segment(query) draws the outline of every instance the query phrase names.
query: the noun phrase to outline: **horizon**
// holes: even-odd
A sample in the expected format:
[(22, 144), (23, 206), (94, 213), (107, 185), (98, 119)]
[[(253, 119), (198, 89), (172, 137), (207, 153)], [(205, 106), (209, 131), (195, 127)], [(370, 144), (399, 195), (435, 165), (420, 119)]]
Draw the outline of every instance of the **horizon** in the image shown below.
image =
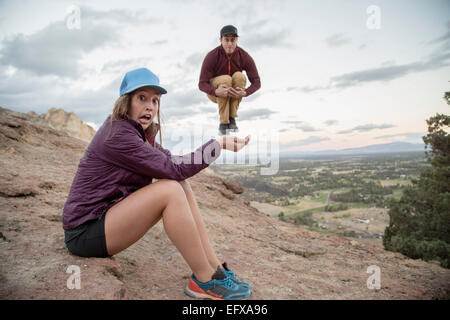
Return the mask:
[[(130, 1), (125, 5), (119, 2), (79, 1), (75, 4), (69, 1), (17, 1), (0, 3), (0, 71), (3, 75), (0, 81), (0, 106), (14, 111), (44, 113), (51, 108), (61, 108), (76, 115), (96, 129), (111, 112), (124, 72), (143, 65), (155, 72), (169, 92), (162, 99), (161, 109), (164, 141), (174, 141), (173, 135), (191, 135), (193, 128), (200, 126), (206, 132), (216, 132), (219, 123), (217, 109), (198, 88), (198, 78), (202, 61), (207, 52), (219, 45), (218, 32), (223, 25), (234, 24), (240, 35), (238, 44), (254, 58), (261, 78), (261, 89), (241, 102), (237, 122), (240, 129), (239, 136), (250, 134), (256, 136), (264, 130), (278, 133), (280, 153), (340, 150), (396, 142), (420, 143), (427, 130), (426, 119), (438, 113), (448, 113), (448, 107), (443, 98), (444, 92), (449, 91), (450, 57), (450, 20), (444, 12), (450, 12), (450, 1), (438, 0), (431, 3), (424, 1), (341, 1), (324, 0), (313, 3), (305, 1), (264, 1), (263, 9), (251, 2), (230, 2), (228, 11), (221, 12), (220, 5), (201, 0), (186, 2)], [(79, 28), (70, 28), (75, 9), (79, 9)]]

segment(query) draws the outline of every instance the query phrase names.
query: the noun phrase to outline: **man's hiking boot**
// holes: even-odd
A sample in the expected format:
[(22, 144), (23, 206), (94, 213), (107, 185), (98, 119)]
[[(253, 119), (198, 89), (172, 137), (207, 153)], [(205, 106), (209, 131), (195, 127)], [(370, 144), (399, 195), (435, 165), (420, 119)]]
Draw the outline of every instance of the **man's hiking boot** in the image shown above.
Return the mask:
[(230, 121), (229, 126), (229, 130), (233, 132), (238, 132), (239, 130), (236, 124), (235, 118), (230, 117), (229, 120)]
[(228, 134), (227, 130), (229, 130), (229, 124), (225, 124), (221, 123), (219, 126), (219, 134), (222, 135), (226, 135)]

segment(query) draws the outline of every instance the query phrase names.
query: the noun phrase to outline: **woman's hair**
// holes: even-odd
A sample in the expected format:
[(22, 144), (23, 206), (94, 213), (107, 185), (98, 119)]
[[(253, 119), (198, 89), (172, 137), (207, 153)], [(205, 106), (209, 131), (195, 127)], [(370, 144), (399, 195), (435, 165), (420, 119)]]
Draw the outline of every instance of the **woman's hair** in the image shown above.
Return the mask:
[[(129, 119), (128, 112), (130, 111), (133, 92), (122, 95), (118, 98), (115, 103), (111, 118), (111, 129), (112, 127), (112, 121), (118, 121), (125, 120)], [(158, 130), (157, 126), (154, 121), (145, 131), (146, 136), (150, 138), (150, 139), (155, 138)], [(160, 120), (160, 108), (158, 108), (157, 117), (158, 118), (160, 147), (162, 147), (161, 121)]]

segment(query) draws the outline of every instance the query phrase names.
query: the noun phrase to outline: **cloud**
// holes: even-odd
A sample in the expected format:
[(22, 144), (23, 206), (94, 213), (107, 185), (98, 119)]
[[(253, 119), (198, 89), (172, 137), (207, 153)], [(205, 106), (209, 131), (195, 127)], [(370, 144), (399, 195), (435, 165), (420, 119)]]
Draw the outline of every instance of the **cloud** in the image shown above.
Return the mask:
[(303, 146), (312, 144), (324, 141), (327, 141), (331, 139), (327, 137), (313, 136), (309, 136), (309, 137), (302, 139), (296, 140), (286, 143), (281, 143), (281, 147), (286, 148)]
[(325, 39), (326, 44), (330, 47), (338, 47), (351, 43), (351, 41), (350, 39), (346, 39), (342, 33), (336, 33)]
[(323, 123), (328, 126), (330, 126), (338, 124), (340, 122), (337, 120), (326, 120), (328, 121), (324, 121)]
[(271, 114), (275, 114), (278, 111), (274, 111), (267, 108), (258, 108), (260, 109), (255, 109), (240, 111), (239, 114), (239, 118), (241, 121), (248, 120), (267, 119), (269, 118)]
[(199, 111), (205, 114), (212, 113), (218, 113), (218, 108), (216, 107), (201, 107), (200, 106)]
[(331, 86), (335, 88), (344, 88), (370, 82), (379, 81), (388, 81), (405, 76), (412, 73), (431, 70), (450, 65), (448, 61), (450, 58), (450, 53), (448, 54), (444, 54), (438, 57), (433, 58), (426, 62), (418, 62), (402, 65), (386, 66), (378, 68), (364, 70), (345, 74), (331, 78)]
[(191, 66), (195, 68), (198, 68), (202, 63), (205, 57), (205, 54), (199, 53), (195, 53), (188, 56), (185, 62), (186, 65)]
[(287, 88), (287, 91), (299, 91), (304, 93), (308, 93), (317, 91), (321, 90), (330, 89), (330, 87), (328, 86), (322, 86), (318, 85), (320, 86), (307, 86), (299, 87), (291, 86)]
[(434, 39), (428, 42), (428, 44), (434, 44), (444, 42), (448, 42), (450, 39), (450, 21), (448, 21), (447, 24), (447, 29), (448, 29), (446, 33), (441, 36)]
[(6, 65), (10, 65), (16, 68), (30, 71), (38, 75), (54, 75), (74, 78), (78, 76), (78, 72), (79, 60), (86, 54), (108, 43), (116, 42), (118, 35), (115, 29), (111, 29), (107, 26), (101, 25), (95, 27), (88, 24), (79, 30), (69, 30), (64, 22), (54, 22), (43, 29), (29, 36), (18, 34), (3, 40), (2, 45), (0, 63)]
[(140, 57), (136, 58), (116, 60), (115, 60), (104, 63), (101, 71), (102, 73), (121, 74), (125, 74), (125, 72), (131, 70), (147, 65), (149, 61), (149, 57)]
[(378, 136), (374, 138), (379, 139), (390, 139), (392, 138), (404, 140), (418, 142), (423, 142), (422, 137), (426, 135), (426, 133), (424, 132), (405, 132), (407, 133), (402, 133), (386, 135)]
[(290, 32), (286, 29), (274, 29), (269, 20), (260, 20), (253, 22), (247, 22), (241, 26), (242, 32), (239, 42), (245, 45), (245, 48), (249, 48), (251, 50), (257, 50), (261, 49), (265, 47), (282, 47), (289, 48), (293, 47), (292, 43), (288, 41)]
[[(105, 85), (95, 87), (85, 90), (71, 90), (71, 83), (67, 80), (62, 80), (55, 76), (39, 76), (25, 70), (19, 70), (11, 77), (0, 77), (0, 100), (3, 107), (21, 112), (34, 111), (38, 113), (46, 113), (51, 107), (62, 108), (69, 112), (75, 112), (82, 120), (87, 122), (102, 123), (108, 114), (112, 112), (114, 103), (118, 96), (119, 92), (119, 88), (122, 76), (113, 78), (110, 82)], [(2, 68), (0, 68), (0, 75), (2, 72)]]
[(254, 32), (247, 34), (242, 42), (245, 43), (245, 46), (252, 50), (257, 50), (261, 49), (265, 47), (281, 47), (290, 48), (294, 46), (288, 41), (289, 35), (289, 31), (285, 30), (277, 30), (279, 31), (265, 32)]
[(172, 119), (176, 119), (178, 120), (190, 117), (199, 114), (198, 105), (209, 101), (205, 95), (197, 89), (187, 90), (175, 90), (174, 87), (169, 85), (167, 88), (168, 93), (167, 96), (163, 96), (161, 104), (161, 111), (165, 117), (166, 120)]
[(85, 22), (92, 23), (93, 21), (98, 22), (107, 23), (111, 22), (115, 22), (119, 24), (130, 25), (145, 25), (152, 24), (162, 19), (150, 18), (146, 16), (147, 12), (146, 10), (138, 10), (134, 11), (126, 9), (114, 9), (106, 11), (99, 11), (89, 7), (85, 6), (81, 6), (80, 8), (82, 28)]
[(1, 43), (0, 64), (11, 66), (15, 68), (29, 71), (37, 75), (54, 75), (67, 78), (76, 78), (80, 76), (80, 62), (85, 55), (105, 46), (119, 44), (121, 39), (120, 26), (145, 22), (149, 24), (152, 20), (144, 18), (141, 13), (135, 13), (125, 10), (97, 11), (87, 7), (80, 7), (80, 29), (69, 29), (65, 20), (53, 22), (42, 29), (30, 35), (16, 34), (6, 37)]
[(395, 127), (395, 125), (389, 124), (378, 124), (380, 125), (372, 124), (367, 124), (365, 125), (360, 125), (353, 128), (352, 129), (344, 130), (337, 132), (339, 134), (346, 134), (355, 132), (359, 132), (359, 133), (363, 132), (367, 132), (378, 129), (385, 129)]
[(450, 65), (450, 52), (444, 52), (437, 52), (429, 56), (425, 62), (419, 61), (407, 64), (399, 65), (383, 65), (379, 67), (352, 72), (332, 77), (327, 85), (306, 86), (300, 87), (289, 87), (287, 91), (300, 91), (305, 93), (309, 93), (322, 90), (337, 89), (343, 89), (372, 82), (384, 82), (394, 80), (405, 76), (409, 74), (439, 69)]
[(320, 131), (320, 130), (313, 127), (309, 124), (305, 122), (301, 121), (295, 121), (290, 120), (286, 121), (282, 121), (282, 123), (283, 123), (294, 126), (295, 128), (303, 131), (304, 132), (313, 132)]
[(206, 55), (205, 53), (195, 52), (197, 53), (193, 53), (186, 57), (186, 59), (181, 63), (177, 63), (177, 67), (182, 70), (186, 73), (192, 73), (192, 71), (196, 71), (199, 75), (200, 74), (200, 70), (204, 59)]

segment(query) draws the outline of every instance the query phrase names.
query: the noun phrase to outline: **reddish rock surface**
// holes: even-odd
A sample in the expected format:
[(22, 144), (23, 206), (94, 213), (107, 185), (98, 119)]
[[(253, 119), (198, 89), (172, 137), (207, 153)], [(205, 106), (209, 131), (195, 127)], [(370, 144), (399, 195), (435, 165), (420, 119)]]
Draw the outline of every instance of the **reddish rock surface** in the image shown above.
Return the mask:
[[(127, 249), (111, 258), (82, 258), (70, 254), (65, 246), (61, 219), (62, 209), (79, 162), (87, 143), (45, 126), (30, 122), (25, 115), (0, 108), (0, 299), (190, 299), (183, 291), (191, 271), (165, 233), (161, 221), (139, 241)], [(240, 278), (252, 284), (253, 292), (251, 299), (421, 299), (448, 298), (450, 290), (450, 270), (442, 268), (436, 263), (410, 259), (398, 253), (389, 252), (377, 247), (341, 237), (320, 234), (271, 218), (249, 206), (249, 202), (227, 189), (222, 179), (208, 172), (203, 172), (190, 179), (213, 244), (219, 257), (226, 261)], [(381, 272), (381, 290), (367, 289), (367, 267), (377, 265)], [(80, 289), (67, 289), (67, 281), (70, 276), (66, 271), (73, 264), (81, 269)]]

